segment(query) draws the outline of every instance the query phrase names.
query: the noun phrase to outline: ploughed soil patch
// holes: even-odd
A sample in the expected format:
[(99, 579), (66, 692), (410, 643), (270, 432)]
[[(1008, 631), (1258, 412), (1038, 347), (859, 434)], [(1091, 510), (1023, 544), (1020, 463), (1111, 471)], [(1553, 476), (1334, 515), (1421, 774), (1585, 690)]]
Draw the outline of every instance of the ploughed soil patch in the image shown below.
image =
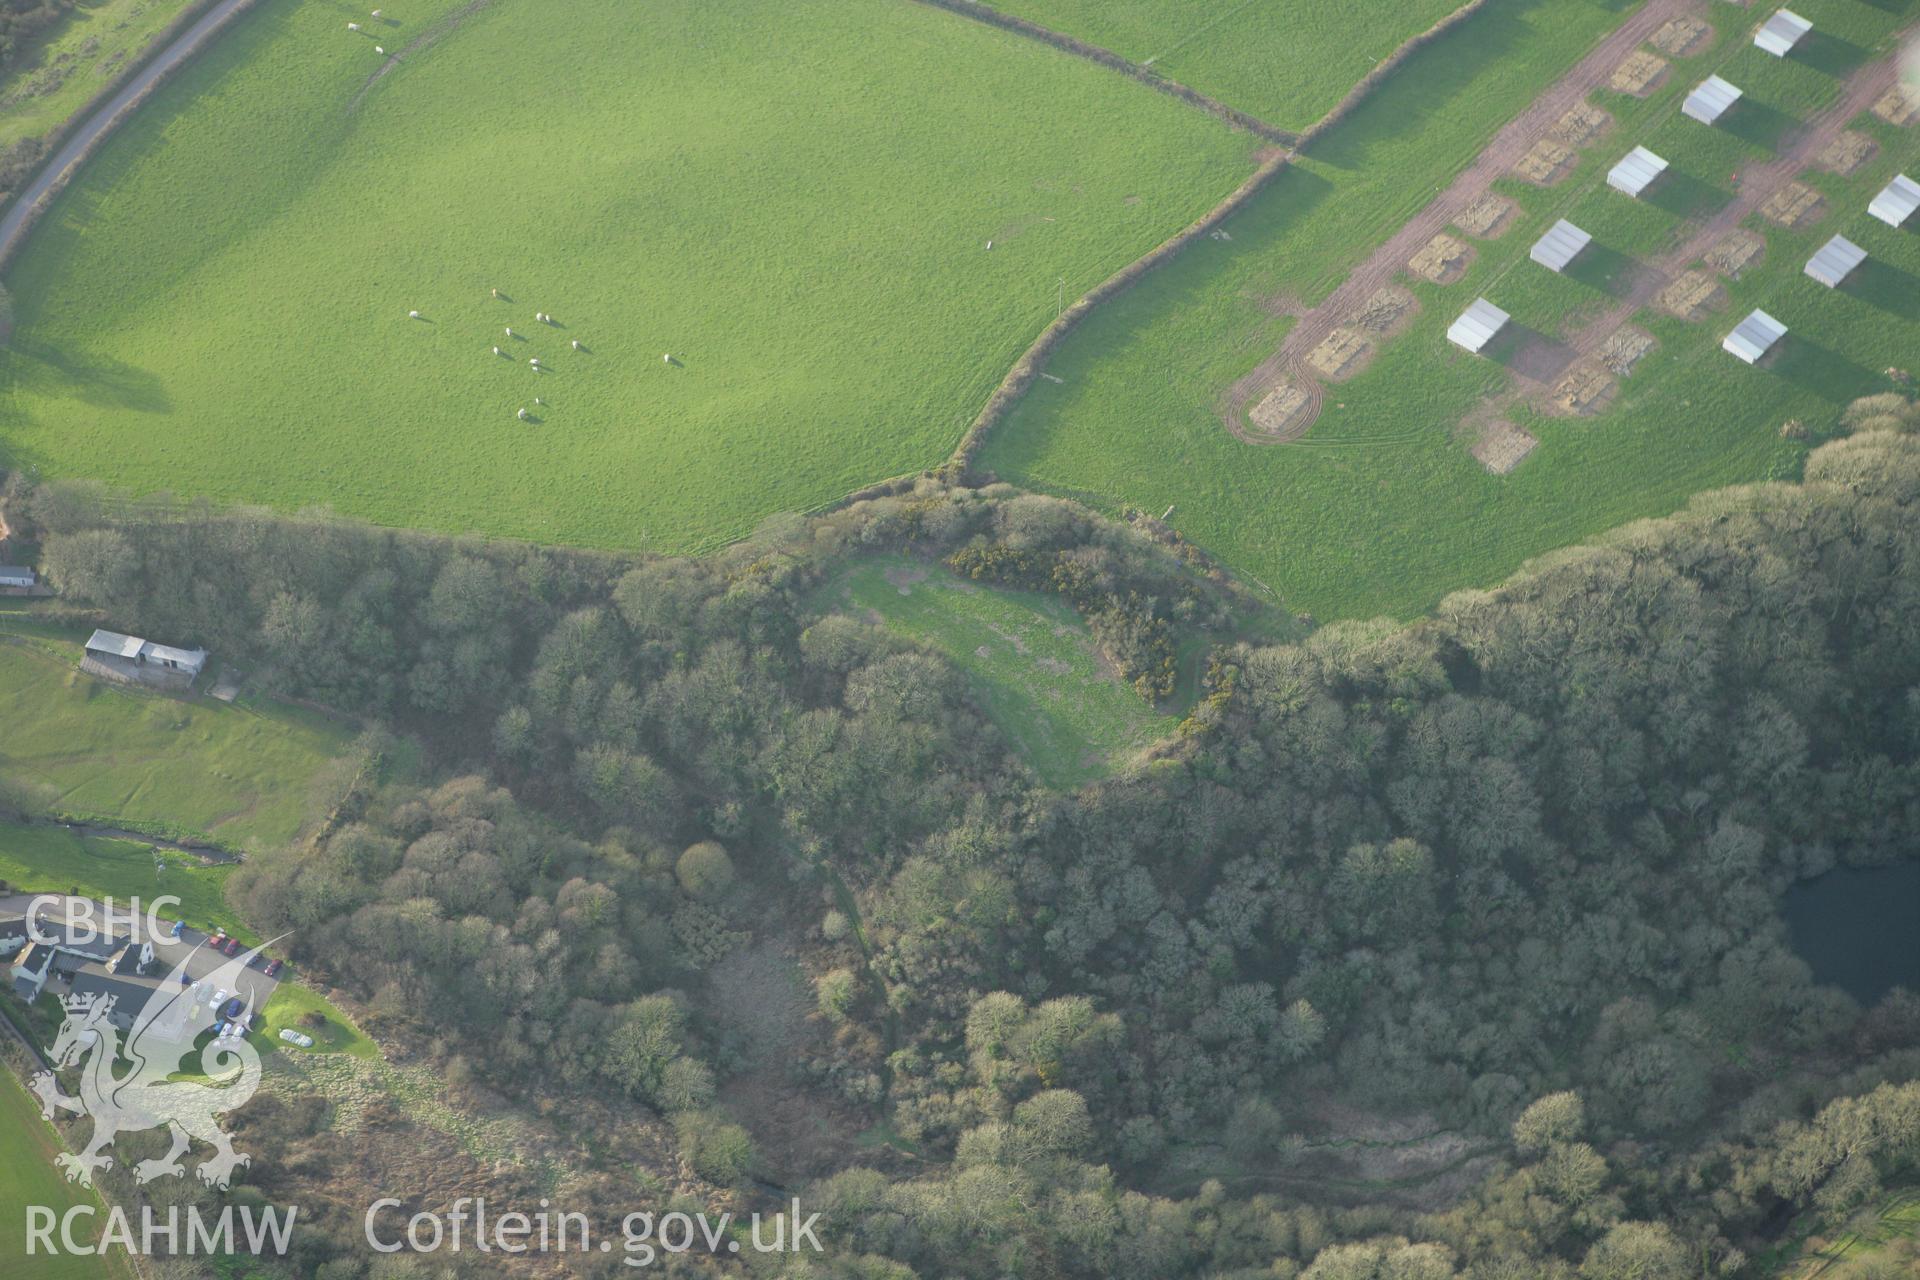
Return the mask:
[(1877, 144), (1869, 136), (1850, 130), (1844, 130), (1828, 142), (1815, 158), (1814, 163), (1821, 168), (1841, 176), (1851, 176), (1877, 152)]
[(1361, 331), (1347, 327), (1339, 327), (1327, 336), (1306, 358), (1309, 365), (1330, 380), (1344, 380), (1359, 372), (1374, 350), (1374, 345)]
[(1646, 50), (1636, 50), (1616, 67), (1609, 80), (1609, 87), (1615, 91), (1644, 98), (1663, 82), (1669, 67), (1667, 60)]
[(1764, 254), (1765, 240), (1759, 234), (1745, 229), (1735, 229), (1724, 236), (1704, 255), (1703, 262), (1711, 269), (1732, 279), (1738, 279), (1746, 269), (1758, 263)]
[(1563, 412), (1582, 415), (1596, 414), (1613, 400), (1618, 388), (1617, 378), (1597, 360), (1582, 360), (1571, 367), (1554, 386), (1551, 393), (1553, 406)]
[(1476, 199), (1455, 221), (1454, 225), (1471, 237), (1484, 239), (1498, 238), (1511, 223), (1516, 207), (1513, 202), (1502, 196), (1489, 192)]
[(1515, 166), (1513, 172), (1522, 179), (1538, 186), (1550, 186), (1563, 179), (1573, 166), (1576, 156), (1574, 149), (1550, 138), (1540, 138)]
[(1655, 337), (1629, 324), (1618, 329), (1605, 340), (1596, 353), (1596, 360), (1617, 376), (1623, 378), (1630, 375), (1637, 363), (1657, 345)]
[(1651, 37), (1651, 44), (1665, 54), (1675, 57), (1687, 56), (1697, 50), (1711, 34), (1711, 27), (1703, 20), (1691, 17), (1671, 19)]
[(1378, 289), (1366, 300), (1353, 318), (1354, 326), (1376, 337), (1386, 337), (1396, 333), (1412, 320), (1418, 309), (1418, 304), (1410, 292), (1397, 286), (1389, 285)]
[(1682, 320), (1699, 321), (1708, 312), (1723, 306), (1727, 300), (1727, 294), (1720, 282), (1707, 272), (1695, 269), (1687, 271), (1660, 292), (1655, 301), (1660, 308)]
[(1886, 122), (1898, 126), (1905, 126), (1920, 118), (1920, 102), (1900, 85), (1895, 85), (1879, 98), (1872, 107), (1873, 115)]
[(1473, 258), (1473, 250), (1464, 242), (1442, 231), (1435, 235), (1408, 263), (1409, 270), (1418, 276), (1438, 284), (1448, 284), (1457, 280), (1465, 273)]
[(1273, 388), (1257, 403), (1248, 416), (1259, 434), (1278, 440), (1294, 439), (1311, 420), (1312, 402), (1306, 391), (1290, 383), (1283, 382)]
[(1514, 470), (1538, 445), (1537, 438), (1518, 426), (1503, 420), (1496, 420), (1486, 424), (1468, 451), (1492, 475), (1505, 475)]
[(1547, 133), (1549, 138), (1566, 146), (1577, 148), (1601, 135), (1612, 123), (1612, 116), (1602, 108), (1583, 102), (1567, 112)]
[(1778, 191), (1765, 202), (1760, 211), (1762, 216), (1785, 228), (1795, 229), (1808, 225), (1819, 218), (1824, 211), (1824, 199), (1816, 190), (1796, 180)]

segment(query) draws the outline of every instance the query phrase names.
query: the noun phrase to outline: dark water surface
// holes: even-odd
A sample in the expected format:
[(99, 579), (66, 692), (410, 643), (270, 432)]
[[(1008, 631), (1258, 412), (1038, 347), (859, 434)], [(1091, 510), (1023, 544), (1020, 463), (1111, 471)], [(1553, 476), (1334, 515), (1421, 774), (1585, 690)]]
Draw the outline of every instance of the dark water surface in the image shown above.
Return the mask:
[(1910, 862), (1891, 867), (1868, 869), (1838, 869), (1790, 887), (1784, 898), (1784, 911), (1795, 950), (1811, 966), (1816, 982), (1840, 986), (1863, 1004), (1872, 1004), (1896, 985), (1920, 992), (1920, 863)]

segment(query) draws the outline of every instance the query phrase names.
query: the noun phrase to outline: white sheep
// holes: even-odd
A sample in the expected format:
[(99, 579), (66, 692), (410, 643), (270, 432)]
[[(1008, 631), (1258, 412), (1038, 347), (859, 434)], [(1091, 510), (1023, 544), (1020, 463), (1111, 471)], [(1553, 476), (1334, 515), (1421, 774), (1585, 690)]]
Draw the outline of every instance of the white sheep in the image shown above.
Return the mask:
[(382, 9), (375, 9), (371, 11), (371, 17), (378, 19), (382, 17)]
[(581, 342), (576, 339), (571, 341), (571, 346), (573, 350), (577, 351), (581, 350)]
[(507, 326), (505, 329), (506, 336), (510, 338), (515, 336), (511, 326)]
[(491, 294), (494, 299), (497, 299), (501, 296), (497, 287), (491, 290)]
[(349, 22), (347, 25), (348, 31), (357, 32), (361, 30), (360, 24), (356, 22)]
[(421, 318), (421, 313), (417, 310), (409, 310), (409, 318), (417, 320)]
[(527, 421), (530, 415), (525, 408), (520, 408), (517, 413), (519, 420), (523, 421)]
[(503, 355), (503, 350), (498, 346), (496, 345), (491, 348), (491, 352), (493, 356), (498, 357)]
[(532, 357), (529, 361), (530, 366), (537, 370), (540, 368), (541, 363), (539, 357)]
[(663, 363), (668, 364), (672, 364), (672, 357), (670, 353), (663, 353)]
[(545, 403), (543, 397), (534, 397), (534, 405), (544, 407)]
[(378, 54), (385, 55), (386, 51), (384, 47), (375, 45), (375, 52)]

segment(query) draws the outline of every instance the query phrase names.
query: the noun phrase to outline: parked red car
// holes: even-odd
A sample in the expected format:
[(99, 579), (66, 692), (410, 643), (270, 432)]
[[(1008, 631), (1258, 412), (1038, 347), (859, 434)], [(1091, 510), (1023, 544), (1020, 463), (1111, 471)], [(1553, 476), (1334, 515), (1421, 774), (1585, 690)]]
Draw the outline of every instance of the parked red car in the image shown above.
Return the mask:
[(283, 962), (278, 959), (274, 959), (266, 965), (264, 972), (266, 977), (276, 977), (283, 967)]
[(236, 956), (241, 952), (242, 946), (237, 938), (227, 938), (221, 945), (222, 952), (229, 956)]

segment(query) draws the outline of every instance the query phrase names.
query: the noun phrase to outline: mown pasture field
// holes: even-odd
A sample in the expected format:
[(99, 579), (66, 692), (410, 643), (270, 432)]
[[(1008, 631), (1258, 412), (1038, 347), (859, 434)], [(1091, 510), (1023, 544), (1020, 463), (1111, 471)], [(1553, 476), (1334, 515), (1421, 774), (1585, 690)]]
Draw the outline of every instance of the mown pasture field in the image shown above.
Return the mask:
[(746, 534), (768, 513), (816, 508), (874, 480), (941, 461), (1001, 374), (1060, 304), (1196, 217), (1252, 170), (1253, 139), (1107, 69), (951, 14), (894, 0), (576, 1), (484, 7), (373, 78), (395, 51), (463, 7), (457, 0), (419, 0), (399, 24), (350, 33), (337, 7), (265, 0), (133, 118), (51, 211), (9, 277), (21, 324), (0, 365), (0, 461), (127, 486), (294, 508), (317, 503), (378, 522), (576, 544), (691, 551)]
[(115, 74), (146, 51), (151, 41), (192, 2), (188, 0), (98, 0), (75, 6), (15, 58), (0, 85), (0, 153), (23, 139), (42, 137), (65, 122), (89, 100), (111, 84)]
[(138, 829), (172, 837), (207, 837), (232, 848), (271, 847), (289, 842), (313, 815), (316, 778), (346, 749), (349, 731), (314, 714), (277, 703), (234, 705), (123, 690), (86, 676), (77, 669), (78, 642), (58, 656), (51, 648), (0, 638), (0, 779), (29, 805), (70, 818)]
[(1388, 6), (1354, 4), (1349, 0), (986, 0), (991, 7), (1107, 49), (1280, 128), (1304, 129), (1337, 103), (1381, 58), (1458, 7), (1460, 0), (1408, 0)]
[(966, 581), (940, 566), (901, 555), (861, 560), (821, 592), (821, 605), (876, 622), (890, 631), (936, 649), (967, 674), (980, 707), (1048, 785), (1068, 788), (1104, 775), (1125, 756), (1170, 733), (1177, 721), (1154, 711), (1111, 670), (1097, 652), (1085, 623), (1064, 602), (1033, 593), (1003, 590)]
[[(1040, 383), (983, 450), (980, 463), (1004, 479), (1073, 494), (1110, 509), (1129, 503), (1157, 513), (1171, 501), (1179, 530), (1299, 609), (1323, 618), (1422, 612), (1450, 590), (1496, 582), (1529, 557), (1638, 517), (1667, 513), (1701, 489), (1793, 473), (1806, 446), (1778, 435), (1789, 418), (1823, 428), (1847, 399), (1886, 387), (1879, 370), (1915, 362), (1920, 241), (1867, 220), (1866, 201), (1896, 166), (1914, 166), (1915, 133), (1861, 123), (1883, 143), (1875, 162), (1848, 180), (1817, 173), (1808, 181), (1836, 191), (1833, 212), (1802, 234), (1769, 229), (1766, 263), (1732, 286), (1731, 304), (1699, 325), (1637, 316), (1661, 341), (1606, 413), (1586, 419), (1514, 415), (1542, 444), (1511, 476), (1488, 476), (1468, 454), (1460, 423), (1489, 397), (1511, 387), (1507, 371), (1446, 344), (1445, 327), (1478, 293), (1493, 297), (1536, 333), (1551, 335), (1602, 310), (1609, 282), (1592, 267), (1677, 244), (1684, 219), (1714, 209), (1712, 190), (1760, 144), (1677, 118), (1678, 97), (1721, 61), (1757, 102), (1743, 129), (1803, 115), (1836, 98), (1839, 76), (1911, 13), (1910, 3), (1812, 0), (1802, 8), (1830, 34), (1817, 62), (1757, 67), (1743, 51), (1748, 14), (1716, 7), (1720, 43), (1683, 64), (1659, 93), (1642, 103), (1603, 91), (1593, 98), (1619, 118), (1568, 179), (1544, 191), (1505, 181), (1497, 188), (1521, 201), (1524, 215), (1499, 240), (1477, 242), (1478, 260), (1458, 284), (1411, 286), (1422, 312), (1356, 379), (1327, 387), (1324, 412), (1299, 445), (1248, 446), (1226, 434), (1220, 413), (1226, 389), (1276, 349), (1290, 324), (1279, 303), (1318, 302), (1625, 12), (1584, 0), (1534, 0), (1488, 11), (1418, 57), (1228, 226), (1232, 241), (1204, 243), (1089, 320), (1048, 366), (1065, 384)], [(1797, 331), (1773, 367), (1748, 370), (1717, 350), (1721, 336), (1752, 306), (1764, 305)], [(1606, 167), (1642, 136), (1687, 173), (1640, 205), (1601, 187)], [(1857, 239), (1879, 262), (1838, 296), (1799, 275), (1805, 259), (1836, 230)], [(1526, 260), (1527, 247), (1560, 215), (1593, 231), (1603, 251), (1560, 280)]]

